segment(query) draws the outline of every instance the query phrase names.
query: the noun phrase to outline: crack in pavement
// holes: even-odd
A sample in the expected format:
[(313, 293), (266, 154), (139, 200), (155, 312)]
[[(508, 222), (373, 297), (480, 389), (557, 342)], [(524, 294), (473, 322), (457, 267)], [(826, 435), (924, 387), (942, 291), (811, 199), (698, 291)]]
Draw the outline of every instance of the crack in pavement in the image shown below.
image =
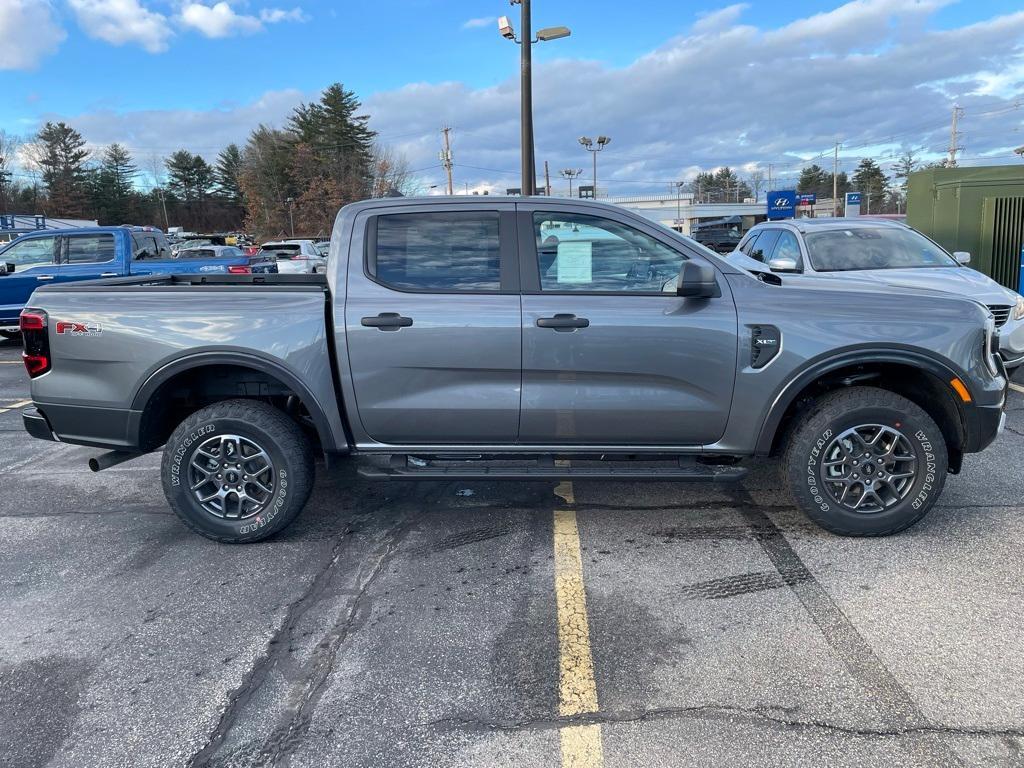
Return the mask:
[(850, 727), (822, 720), (804, 719), (784, 715), (786, 708), (771, 706), (742, 707), (733, 705), (709, 704), (693, 706), (594, 712), (570, 716), (516, 720), (492, 720), (470, 717), (448, 717), (421, 723), (422, 727), (476, 731), (492, 731), (509, 732), (554, 730), (573, 725), (633, 723), (677, 719), (727, 720), (743, 719), (756, 725), (766, 725), (788, 730), (823, 731), (853, 737), (876, 738), (896, 738), (921, 735), (944, 735), (973, 737), (1016, 738), (1024, 737), (1024, 727), (1011, 728), (970, 727), (935, 724), (925, 724), (892, 728)]
[[(317, 606), (328, 592), (353, 530), (353, 525), (349, 524), (331, 538), (335, 540), (329, 555), (301, 595), (289, 604), (280, 625), (269, 637), (263, 653), (255, 660), (237, 688), (232, 691), (217, 723), (203, 747), (194, 754), (187, 764), (190, 768), (210, 765), (236, 724), (240, 721), (257, 693), (268, 680), (275, 669), (290, 666), (291, 638), (296, 628), (310, 611)], [(359, 514), (358, 518), (368, 518), (388, 506), (404, 501), (401, 494), (396, 498), (385, 499), (372, 508)], [(352, 602), (353, 609), (339, 619), (351, 620), (358, 597)], [(364, 589), (370, 582), (365, 580), (361, 585)], [(329, 658), (333, 664), (333, 652)], [(324, 645), (322, 640), (317, 649)]]

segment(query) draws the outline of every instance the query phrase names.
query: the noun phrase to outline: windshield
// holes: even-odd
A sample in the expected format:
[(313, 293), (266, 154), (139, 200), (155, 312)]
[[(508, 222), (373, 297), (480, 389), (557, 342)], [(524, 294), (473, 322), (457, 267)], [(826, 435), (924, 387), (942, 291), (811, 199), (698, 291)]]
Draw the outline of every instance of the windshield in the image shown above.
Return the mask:
[(821, 272), (958, 266), (957, 262), (938, 246), (911, 229), (852, 227), (807, 234), (805, 240), (810, 261), (815, 270)]

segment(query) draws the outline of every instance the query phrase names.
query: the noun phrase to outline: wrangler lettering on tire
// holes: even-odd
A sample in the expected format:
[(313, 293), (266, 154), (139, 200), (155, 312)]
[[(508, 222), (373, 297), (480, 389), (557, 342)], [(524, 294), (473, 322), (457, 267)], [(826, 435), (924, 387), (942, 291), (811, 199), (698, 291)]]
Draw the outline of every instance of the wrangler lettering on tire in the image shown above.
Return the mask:
[(312, 448), (299, 426), (280, 411), (264, 403), (246, 400), (229, 400), (212, 405), (193, 414), (175, 429), (164, 450), (162, 473), (165, 495), (177, 515), (193, 530), (217, 541), (235, 543), (258, 541), (270, 537), (287, 526), (304, 506), (312, 487), (314, 471)]
[(783, 459), (783, 473), (795, 502), (814, 522), (837, 534), (853, 536), (879, 536), (900, 532), (921, 519), (932, 508), (944, 484), (947, 468), (947, 453), (943, 435), (932, 419), (918, 405), (890, 391), (868, 387), (853, 387), (829, 393), (819, 399), (789, 436)]

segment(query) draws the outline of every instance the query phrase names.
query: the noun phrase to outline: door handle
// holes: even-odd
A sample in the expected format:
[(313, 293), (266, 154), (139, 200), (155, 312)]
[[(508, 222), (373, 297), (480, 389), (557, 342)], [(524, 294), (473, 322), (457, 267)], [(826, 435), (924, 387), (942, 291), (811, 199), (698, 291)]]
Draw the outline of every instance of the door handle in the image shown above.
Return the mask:
[(367, 327), (373, 327), (383, 331), (396, 331), (404, 327), (408, 327), (413, 325), (412, 318), (404, 317), (397, 313), (381, 313), (376, 316), (363, 317), (361, 320), (361, 325)]
[(113, 272), (104, 272), (106, 273), (101, 273), (99, 277), (102, 278), (113, 277), (117, 277), (119, 273)]
[(573, 331), (576, 329), (589, 327), (590, 321), (585, 318), (579, 318), (572, 314), (557, 314), (553, 317), (547, 318), (539, 318), (535, 321), (537, 326), (543, 328), (552, 328), (558, 331)]
[(40, 281), (53, 280), (55, 276), (53, 275), (40, 275), (36, 277), (38, 278), (36, 279)]

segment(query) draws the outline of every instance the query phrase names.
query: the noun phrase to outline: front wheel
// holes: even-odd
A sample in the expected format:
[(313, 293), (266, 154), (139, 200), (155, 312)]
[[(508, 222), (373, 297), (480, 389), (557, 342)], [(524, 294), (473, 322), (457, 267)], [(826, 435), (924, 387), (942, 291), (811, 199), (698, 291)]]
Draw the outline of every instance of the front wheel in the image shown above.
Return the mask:
[(279, 410), (265, 403), (247, 400), (228, 400), (203, 408), (190, 416), (175, 429), (164, 449), (162, 465), (163, 488), (170, 506), (189, 528), (213, 540), (231, 543), (247, 543), (263, 540), (281, 531), (291, 523), (304, 506), (312, 489), (314, 474), (314, 457), (309, 441), (298, 425)]
[(945, 482), (948, 460), (945, 439), (935, 422), (918, 405), (890, 391), (868, 387), (852, 387), (827, 394), (817, 401), (790, 435), (781, 466), (796, 505), (814, 522), (833, 533), (850, 536), (881, 536), (900, 532), (920, 520), (938, 500)]

